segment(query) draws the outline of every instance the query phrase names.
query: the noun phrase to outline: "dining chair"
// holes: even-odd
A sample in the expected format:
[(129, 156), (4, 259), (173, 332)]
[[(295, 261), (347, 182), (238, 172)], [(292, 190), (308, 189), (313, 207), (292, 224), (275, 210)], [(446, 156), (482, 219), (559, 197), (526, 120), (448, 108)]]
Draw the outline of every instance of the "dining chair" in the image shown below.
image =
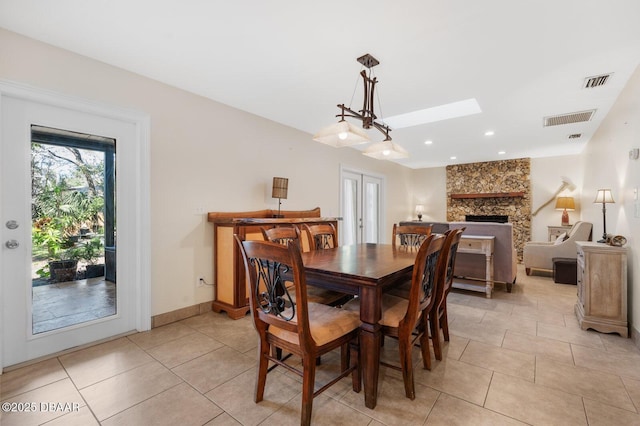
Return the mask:
[[(259, 357), (254, 399), (256, 403), (263, 400), (267, 376), (274, 367), (281, 366), (302, 376), (302, 394), (301, 425), (309, 425), (311, 421), (313, 398), (346, 376), (352, 375), (352, 387), (355, 392), (360, 392), (361, 384), (358, 348), (358, 340), (360, 321), (357, 313), (337, 309), (308, 301), (304, 267), (297, 242), (284, 245), (267, 241), (243, 241), (235, 234), (235, 239), (241, 253), (250, 289), (249, 303), (254, 326), (259, 336)], [(341, 348), (341, 370), (338, 376), (314, 392), (316, 366), (315, 361), (318, 357), (337, 348)], [(272, 347), (278, 347), (302, 358), (302, 369), (296, 368), (273, 356)], [(292, 278), (294, 285), (295, 303), (283, 283), (285, 275)], [(268, 368), (271, 361), (275, 366)]]
[(307, 233), (310, 250), (317, 250), (337, 247), (338, 245), (336, 228), (330, 222), (325, 224), (315, 224), (313, 225), (303, 224)]
[[(382, 365), (402, 371), (406, 397), (415, 400), (415, 387), (413, 375), (412, 349), (419, 341), (423, 360), (423, 368), (431, 370), (431, 361), (429, 345), (429, 335), (428, 314), (432, 309), (438, 289), (439, 277), (438, 261), (445, 238), (444, 236), (431, 234), (423, 241), (418, 250), (414, 264), (409, 298), (403, 298), (386, 293), (382, 295), (382, 308), (380, 324), (383, 335), (393, 337), (398, 339), (400, 366), (380, 361)], [(360, 312), (359, 299), (355, 299), (343, 305), (345, 310)]]
[(425, 238), (431, 235), (432, 225), (423, 226), (419, 225), (402, 225), (394, 224), (392, 232), (392, 246), (398, 247), (418, 249)]
[(429, 322), (431, 338), (434, 350), (434, 355), (437, 360), (442, 360), (442, 343), (440, 339), (440, 330), (442, 330), (445, 341), (449, 341), (449, 334), (446, 299), (452, 287), (453, 281), (456, 257), (460, 240), (465, 228), (448, 230), (445, 234), (445, 240), (442, 248), (438, 266), (439, 270), (438, 274), (438, 278), (440, 282), (436, 287), (437, 290), (434, 303), (428, 318)]
[[(261, 228), (264, 240), (285, 245), (287, 245), (295, 240), (301, 248), (302, 245), (300, 229), (294, 225), (292, 226), (281, 226), (270, 228)], [(343, 293), (311, 286), (307, 287), (307, 297), (310, 302), (326, 304), (332, 306), (338, 305), (344, 300), (346, 295)], [(287, 287), (293, 284), (288, 283)], [(295, 300), (295, 295), (291, 295)]]

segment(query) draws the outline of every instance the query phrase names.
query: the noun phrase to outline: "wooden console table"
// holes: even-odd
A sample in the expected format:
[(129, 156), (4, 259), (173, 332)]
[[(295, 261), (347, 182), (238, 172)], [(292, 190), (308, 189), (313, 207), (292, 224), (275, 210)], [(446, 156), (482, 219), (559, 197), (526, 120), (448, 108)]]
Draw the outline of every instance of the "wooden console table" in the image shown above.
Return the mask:
[(302, 211), (281, 211), (282, 218), (272, 218), (277, 211), (265, 210), (249, 212), (208, 212), (208, 221), (214, 224), (214, 274), (215, 298), (212, 304), (213, 311), (218, 312), (224, 311), (231, 319), (238, 319), (244, 317), (249, 310), (247, 284), (244, 267), (240, 252), (234, 241), (233, 235), (237, 234), (244, 240), (263, 240), (261, 228), (297, 224), (303, 236), (301, 242), (303, 251), (308, 251), (308, 241), (302, 224), (332, 223), (338, 229), (338, 218), (326, 218), (320, 217), (320, 207), (312, 210)]
[(476, 284), (460, 282), (454, 280), (453, 287), (469, 290), (485, 292), (487, 298), (491, 298), (493, 287), (494, 265), (494, 252), (495, 236), (481, 236), (467, 235), (463, 234), (458, 247), (458, 253), (464, 253), (481, 255), (485, 256), (486, 262), (484, 288)]

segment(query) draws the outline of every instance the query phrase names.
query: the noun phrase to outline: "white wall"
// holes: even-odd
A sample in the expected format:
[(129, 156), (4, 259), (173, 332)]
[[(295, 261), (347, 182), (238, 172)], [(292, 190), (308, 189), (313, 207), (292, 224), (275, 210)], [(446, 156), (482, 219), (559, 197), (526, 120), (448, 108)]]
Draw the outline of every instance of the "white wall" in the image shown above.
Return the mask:
[(640, 209), (639, 201), (634, 198), (634, 188), (640, 188), (640, 160), (630, 160), (628, 154), (632, 148), (640, 148), (640, 69), (638, 67), (623, 92), (581, 155), (584, 166), (584, 173), (582, 193), (582, 219), (594, 222), (594, 240), (600, 239), (603, 231), (602, 204), (593, 204), (597, 190), (603, 188), (611, 188), (615, 204), (607, 204), (607, 232), (614, 235), (619, 234), (627, 237), (629, 282), (628, 299), (631, 325), (637, 334), (640, 330), (640, 275), (637, 271), (640, 264), (640, 217), (635, 216), (635, 208)]
[(406, 217), (402, 220), (413, 220), (417, 219), (415, 212), (415, 205), (420, 204), (424, 205), (423, 221), (446, 221), (447, 204), (446, 183), (446, 167), (436, 167), (438, 168), (421, 169), (412, 171), (412, 192), (408, 194), (408, 207), (406, 210)]
[[(232, 211), (257, 210), (277, 206), (277, 200), (269, 199), (272, 176), (289, 177), (289, 196), (283, 203), (283, 209), (308, 209), (319, 206), (324, 214), (339, 214), (339, 172), (340, 164), (386, 176), (386, 229), (391, 229), (392, 223), (406, 218), (407, 195), (411, 181), (411, 170), (393, 163), (371, 159), (350, 148), (336, 149), (311, 141), (311, 135), (298, 131), (140, 76), (0, 29), (0, 79), (18, 82), (64, 94), (143, 111), (151, 116), (151, 216), (152, 316), (213, 299), (213, 290), (209, 287), (195, 288), (195, 278), (201, 274), (210, 283), (213, 277), (213, 227), (199, 211)], [(318, 127), (324, 126), (330, 117), (318, 117)]]

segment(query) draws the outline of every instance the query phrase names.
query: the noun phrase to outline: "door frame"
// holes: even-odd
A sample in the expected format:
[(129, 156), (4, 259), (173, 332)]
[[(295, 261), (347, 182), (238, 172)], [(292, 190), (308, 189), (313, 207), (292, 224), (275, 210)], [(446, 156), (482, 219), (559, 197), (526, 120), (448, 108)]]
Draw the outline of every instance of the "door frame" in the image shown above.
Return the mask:
[[(378, 223), (379, 239), (379, 243), (386, 243), (387, 239), (386, 234), (384, 231), (384, 226), (386, 222), (386, 179), (383, 174), (377, 173), (342, 164), (340, 165), (339, 180), (339, 204), (340, 216), (344, 216), (343, 207), (344, 198), (343, 189), (343, 179), (345, 172), (356, 174), (363, 176), (368, 176), (381, 180), (381, 191), (379, 195), (380, 210)], [(361, 198), (365, 196), (363, 193), (360, 193)], [(360, 215), (365, 215), (362, 211)], [(360, 188), (362, 192), (363, 188)]]
[[(36, 88), (19, 83), (0, 79), (0, 113), (2, 112), (3, 98), (10, 97), (99, 116), (125, 122), (135, 126), (136, 135), (134, 145), (125, 147), (127, 159), (126, 164), (123, 168), (128, 183), (133, 183), (136, 201), (132, 209), (135, 214), (125, 216), (119, 219), (133, 222), (134, 235), (129, 236), (128, 240), (132, 246), (130, 252), (135, 253), (134, 268), (118, 268), (122, 278), (121, 282), (127, 282), (135, 287), (135, 327), (139, 332), (151, 329), (150, 258), (150, 118), (148, 114), (136, 110), (109, 105), (94, 101), (73, 97), (44, 89)], [(0, 321), (0, 375), (4, 366), (3, 356), (4, 352), (5, 321)], [(5, 283), (0, 281), (0, 300), (4, 300), (3, 296)], [(0, 302), (0, 318), (4, 318), (4, 304)], [(3, 269), (4, 256), (0, 256), (0, 270)], [(0, 211), (4, 211), (3, 200), (0, 196)]]

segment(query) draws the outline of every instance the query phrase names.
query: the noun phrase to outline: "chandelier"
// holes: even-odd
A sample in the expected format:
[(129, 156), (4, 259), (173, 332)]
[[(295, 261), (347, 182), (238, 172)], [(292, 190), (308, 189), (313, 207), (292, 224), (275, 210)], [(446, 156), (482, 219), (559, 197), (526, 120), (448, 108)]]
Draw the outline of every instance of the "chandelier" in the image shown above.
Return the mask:
[[(391, 128), (378, 119), (374, 111), (374, 95), (377, 77), (372, 77), (372, 68), (379, 64), (379, 61), (369, 54), (365, 54), (356, 60), (368, 69), (368, 73), (364, 69), (360, 72), (364, 85), (363, 106), (361, 110), (356, 111), (343, 104), (336, 105), (341, 111), (336, 116), (339, 121), (321, 130), (314, 136), (312, 140), (336, 147), (342, 147), (371, 142), (364, 129), (376, 128), (384, 137), (383, 141), (375, 143), (364, 150), (362, 154), (378, 159), (394, 160), (408, 157), (408, 152), (393, 142), (390, 134)], [(346, 120), (346, 118), (354, 118), (360, 120), (362, 128), (354, 125)]]

